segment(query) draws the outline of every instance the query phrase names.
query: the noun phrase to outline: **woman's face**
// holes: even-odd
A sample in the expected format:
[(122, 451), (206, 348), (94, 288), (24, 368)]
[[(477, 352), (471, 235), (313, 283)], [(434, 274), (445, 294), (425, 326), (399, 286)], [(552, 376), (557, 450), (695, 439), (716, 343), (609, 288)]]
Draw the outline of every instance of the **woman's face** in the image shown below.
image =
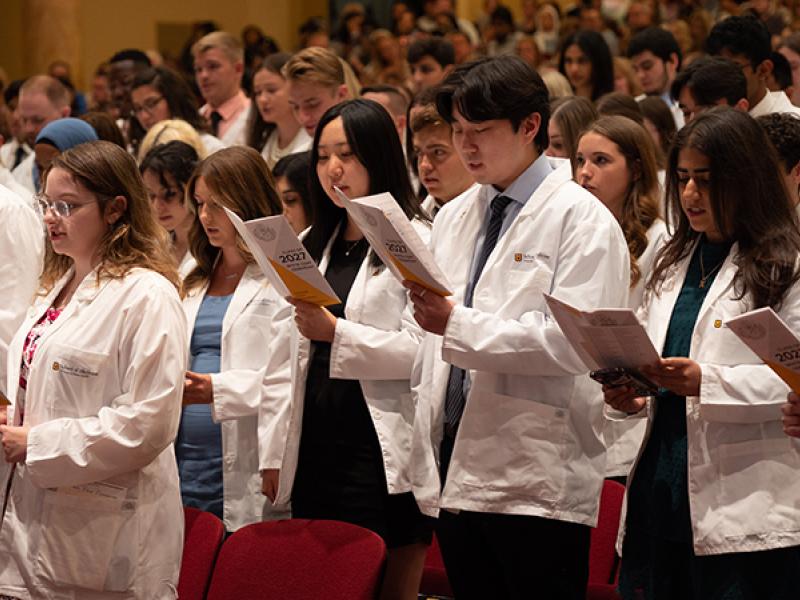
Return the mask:
[(214, 199), (214, 195), (206, 184), (203, 177), (198, 177), (195, 183), (194, 192), (194, 198), (197, 205), (197, 211), (202, 226), (211, 245), (218, 248), (236, 249), (236, 230), (221, 205)]
[(551, 118), (548, 123), (548, 127), (549, 145), (545, 152), (545, 155), (556, 158), (570, 158), (562, 136), (561, 131), (556, 119)]
[(564, 61), (565, 74), (570, 83), (576, 91), (591, 87), (592, 68), (592, 64), (589, 58), (581, 49), (577, 44), (571, 44), (565, 52)]
[(704, 233), (711, 242), (723, 241), (723, 237), (719, 229), (710, 203), (710, 162), (708, 156), (693, 148), (685, 148), (679, 151), (677, 165), (677, 173), (681, 205), (692, 229), (699, 233)]
[(341, 202), (334, 191), (332, 186), (338, 186), (349, 198), (356, 198), (369, 195), (370, 185), (370, 178), (366, 168), (358, 159), (352, 150), (347, 139), (341, 117), (337, 117), (326, 125), (320, 136), (318, 150), (318, 161), (316, 167), (317, 174), (321, 185), (328, 196), (337, 206), (342, 207)]
[(163, 95), (154, 87), (150, 85), (144, 85), (138, 87), (131, 92), (131, 97), (134, 115), (145, 130), (149, 130), (154, 125), (162, 120), (166, 120), (171, 118), (170, 110), (167, 102)]
[(595, 132), (589, 132), (582, 136), (578, 144), (576, 155), (575, 177), (578, 183), (594, 195), (619, 218), (631, 183), (632, 174), (625, 157), (620, 150), (618, 145), (607, 138)]
[(192, 221), (193, 216), (184, 202), (182, 186), (178, 185), (171, 173), (164, 172), (165, 188), (158, 173), (150, 169), (146, 169), (143, 174), (143, 179), (150, 203), (155, 216), (160, 225), (171, 232)]
[(281, 200), (283, 210), (283, 214), (289, 222), (296, 234), (298, 234), (304, 230), (310, 225), (300, 193), (293, 188), (287, 177), (281, 176), (276, 179), (276, 187)]
[(256, 105), (263, 120), (268, 123), (276, 123), (294, 119), (288, 96), (288, 86), (283, 77), (266, 69), (260, 69), (253, 77), (253, 92)]
[(70, 215), (64, 215), (51, 208), (44, 211), (44, 221), (51, 244), (55, 253), (70, 257), (76, 262), (93, 262), (97, 257), (101, 241), (109, 229), (110, 223), (105, 219), (96, 195), (89, 191), (67, 171), (60, 168), (54, 168), (48, 173), (45, 189), (44, 200), (49, 203), (64, 203)]

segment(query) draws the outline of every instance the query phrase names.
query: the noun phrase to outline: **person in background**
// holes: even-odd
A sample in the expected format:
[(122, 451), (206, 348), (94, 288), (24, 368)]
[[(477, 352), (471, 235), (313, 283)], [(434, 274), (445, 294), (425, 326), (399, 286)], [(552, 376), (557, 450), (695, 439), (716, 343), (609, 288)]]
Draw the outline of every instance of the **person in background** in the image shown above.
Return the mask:
[(437, 37), (417, 39), (408, 48), (407, 57), (417, 94), (428, 88), (438, 86), (452, 69), (455, 62), (455, 52), (452, 44), (445, 39)]
[(678, 105), (684, 116), (684, 121), (688, 123), (705, 110), (718, 105), (726, 105), (746, 112), (749, 107), (747, 99), (747, 81), (740, 65), (728, 59), (717, 57), (702, 57), (697, 59), (678, 73), (671, 89), (672, 98)]
[(543, 3), (538, 9), (536, 15), (536, 30), (533, 35), (542, 54), (545, 59), (550, 60), (558, 54), (559, 44), (560, 20), (559, 10), (556, 5), (549, 3)]
[[(386, 599), (416, 600), (432, 527), (420, 513), (411, 494), (408, 468), (413, 414), (409, 379), (418, 344), (418, 331), (408, 315), (408, 296), (400, 283), (370, 249), (369, 244), (342, 205), (332, 186), (338, 186), (349, 198), (390, 191), (422, 239), (427, 242), (429, 223), (416, 200), (405, 169), (401, 146), (387, 112), (374, 102), (357, 99), (330, 108), (320, 121), (312, 149), (311, 199), (314, 221), (303, 243), (343, 303), (325, 308), (294, 299), (294, 322), (278, 345), (291, 348), (292, 396), (269, 399), (261, 408), (269, 410), (272, 403), (286, 406), (282, 427), (266, 421), (260, 429), (264, 492), (279, 505), (291, 499), (293, 517), (342, 520), (378, 532), (388, 546), (388, 561), (379, 597)], [(264, 432), (271, 429), (285, 432), (285, 444)], [(272, 454), (268, 443), (281, 447)]]
[[(70, 98), (68, 90), (58, 80), (46, 75), (40, 75), (29, 78), (21, 87), (19, 99), (18, 110), (23, 135), (27, 144), (33, 149), (36, 138), (43, 127), (53, 121), (70, 116)], [(35, 156), (32, 151), (12, 172), (17, 183), (33, 192), (38, 191), (40, 183), (40, 173), (36, 171), (35, 162)]]
[(679, 108), (670, 95), (671, 86), (681, 66), (682, 54), (675, 37), (668, 31), (660, 27), (651, 27), (639, 32), (632, 37), (627, 48), (627, 55), (630, 60), (636, 76), (645, 95), (660, 97), (667, 105), (673, 114), (676, 129), (680, 129), (684, 125), (683, 116)]
[(613, 58), (614, 74), (614, 90), (621, 93), (634, 97), (641, 95), (642, 91), (638, 79), (635, 74), (632, 66), (630, 60), (624, 57), (617, 56)]
[(126, 150), (126, 143), (121, 131), (112, 117), (106, 112), (88, 111), (79, 118), (89, 124), (95, 131), (99, 139), (111, 142)]
[(310, 151), (286, 155), (276, 163), (272, 170), (276, 189), (280, 197), (283, 208), (283, 214), (298, 235), (309, 227), (312, 222), (312, 208), (310, 200), (309, 180), (310, 158)]
[(210, 132), (209, 125), (200, 114), (195, 95), (187, 82), (180, 74), (166, 67), (154, 67), (143, 70), (135, 77), (131, 86), (132, 110), (134, 120), (139, 124), (142, 138), (134, 141), (137, 150), (145, 132), (149, 132), (153, 126), (165, 120), (180, 119), (192, 126), (198, 133), (206, 149), (206, 155), (225, 147), (224, 143)]
[(280, 71), (292, 55), (285, 53), (275, 53), (266, 57), (253, 75), (254, 100), (247, 126), (248, 135), (247, 145), (259, 151), (271, 170), (282, 157), (295, 153), (305, 151), (310, 148), (311, 138), (297, 120), (288, 99), (288, 83)]
[(3, 91), (3, 98), (10, 117), (9, 137), (4, 138), (4, 143), (0, 145), (0, 164), (11, 172), (33, 151), (27, 141), (27, 137), (24, 131), (18, 109), (19, 95), (23, 80), (14, 80)]
[(146, 154), (155, 146), (177, 140), (184, 142), (194, 148), (198, 156), (202, 161), (207, 155), (206, 148), (198, 132), (189, 124), (185, 121), (178, 119), (170, 119), (158, 123), (151, 128), (143, 139), (139, 149), (138, 158), (140, 163)]
[(327, 48), (309, 47), (293, 55), (282, 68), (283, 77), (289, 84), (289, 103), (301, 125), (310, 137), (314, 135), (318, 123), (323, 114), (330, 108), (341, 102), (358, 97), (361, 87), (351, 67)]
[(793, 93), (793, 84), (791, 66), (787, 58), (781, 52), (773, 51), (770, 59), (773, 65), (772, 71), (768, 75), (766, 81), (768, 91), (783, 91), (791, 100)]
[(574, 161), (577, 148), (577, 142), (581, 132), (591, 123), (597, 119), (599, 115), (593, 103), (586, 98), (578, 96), (562, 98), (551, 101), (551, 114), (548, 124), (548, 136), (549, 144), (545, 151), (546, 155), (555, 158), (565, 158), (570, 160), (574, 167)]
[[(2, 410), (0, 429), (5, 465), (2, 470), (4, 521), (0, 536), (0, 595), (16, 598), (67, 597), (82, 600), (119, 596), (138, 600), (175, 599), (184, 539), (182, 514), (173, 444), (178, 423), (188, 344), (185, 321), (177, 289), (179, 282), (168, 251), (166, 238), (153, 218), (134, 159), (118, 146), (102, 140), (76, 146), (56, 158), (48, 171), (39, 200), (47, 230), (46, 253), (39, 295), (8, 347), (8, 381), (16, 384), (9, 391), (10, 408)], [(36, 547), (36, 560), (31, 560), (31, 547)]]
[(280, 214), (281, 206), (270, 174), (260, 154), (249, 147), (230, 147), (211, 155), (198, 166), (187, 185), (186, 197), (195, 216), (190, 237), (191, 251), (197, 265), (184, 279), (184, 310), (191, 335), (189, 345), (190, 363), (186, 375), (181, 423), (175, 444), (184, 505), (211, 512), (221, 518), (230, 533), (246, 525), (281, 516), (258, 491), (261, 481), (258, 465), (257, 415), (271, 374), (265, 372), (269, 352), (271, 327), (282, 312), (289, 319), (289, 307), (269, 283), (223, 208), (230, 210), (244, 221)]
[[(628, 307), (636, 311), (642, 303), (646, 283), (651, 273), (657, 252), (665, 242), (667, 235), (666, 223), (660, 218), (661, 194), (657, 171), (656, 149), (650, 137), (641, 124), (623, 116), (604, 116), (589, 125), (578, 141), (575, 172), (576, 181), (600, 200), (612, 213), (620, 224), (628, 245), (631, 277)], [(604, 434), (607, 449), (605, 477), (625, 479), (638, 452), (646, 429), (646, 419), (609, 420), (605, 421)]]
[(128, 49), (117, 52), (109, 61), (109, 71), (108, 80), (111, 97), (111, 103), (110, 114), (117, 122), (134, 154), (137, 150), (130, 140), (140, 140), (143, 134), (142, 127), (133, 117), (132, 111), (131, 86), (137, 75), (142, 71), (152, 66), (150, 59), (143, 51), (136, 49)]
[(416, 97), (411, 119), (410, 127), (413, 137), (413, 146), (416, 157), (420, 181), (429, 194), (422, 203), (422, 207), (433, 220), (444, 205), (467, 191), (475, 184), (474, 180), (460, 159), (452, 142), (452, 127), (438, 112), (436, 105), (436, 87), (423, 92)]
[(667, 157), (676, 132), (673, 113), (660, 97), (648, 96), (638, 102), (644, 119), (644, 126), (651, 136), (657, 148), (657, 161), (660, 167), (665, 166)]
[(489, 56), (497, 56), (503, 54), (512, 54), (516, 52), (517, 43), (523, 34), (516, 30), (512, 13), (506, 6), (498, 5), (492, 12), (490, 16), (490, 25), (486, 32), (484, 37), (489, 39), (486, 43), (486, 54)]
[(200, 114), (210, 123), (211, 133), (221, 141), (224, 146), (244, 145), (246, 141), (246, 125), (251, 103), (242, 88), (242, 80), (244, 72), (244, 52), (240, 41), (230, 33), (217, 31), (200, 38), (192, 48), (195, 78), (201, 93), (206, 103), (200, 108)]
[(800, 206), (800, 119), (790, 114), (784, 113), (773, 113), (768, 115), (764, 115), (756, 119), (764, 129), (777, 154), (790, 199), (794, 206)]
[(550, 99), (554, 100), (562, 98), (571, 97), (575, 95), (568, 79), (561, 73), (556, 70), (545, 70), (541, 75), (544, 82), (547, 88)]
[(607, 44), (601, 34), (593, 31), (579, 31), (565, 38), (559, 63), (558, 70), (568, 78), (576, 96), (582, 96), (593, 101), (614, 89), (614, 78), (612, 58)]
[(754, 309), (769, 306), (793, 329), (800, 327), (800, 275), (797, 258), (800, 248), (798, 221), (780, 173), (778, 159), (762, 128), (749, 116), (728, 107), (716, 107), (700, 115), (678, 132), (668, 162), (667, 197), (672, 235), (658, 254), (639, 315), (662, 358), (642, 371), (660, 390), (648, 400), (627, 387), (603, 387), (605, 400), (615, 415), (648, 413), (647, 435), (628, 481), (626, 512), (622, 518), (620, 591), (623, 599), (796, 598), (796, 587), (790, 575), (800, 570), (800, 536), (797, 532), (800, 454), (783, 432), (780, 407), (786, 402), (787, 385), (725, 326), (724, 321)]
[(468, 35), (458, 29), (445, 34), (445, 39), (453, 45), (454, 55), (454, 64), (457, 65), (476, 59), (476, 49), (473, 45)]
[(111, 95), (109, 83), (109, 67), (108, 63), (101, 63), (95, 70), (91, 84), (91, 91), (89, 101), (89, 111), (110, 112), (111, 108)]
[(195, 218), (185, 197), (186, 186), (200, 159), (193, 147), (181, 141), (175, 140), (152, 147), (144, 157), (139, 166), (149, 201), (159, 225), (169, 233), (172, 242), (171, 253), (182, 281), (197, 264), (191, 254), (189, 236)]
[(47, 74), (61, 81), (70, 91), (73, 98), (71, 104), (71, 112), (73, 116), (78, 117), (85, 113), (88, 109), (88, 104), (85, 95), (80, 91), (75, 89), (71, 74), (71, 67), (68, 62), (61, 60), (55, 60), (48, 67)]
[(361, 88), (361, 97), (367, 100), (371, 100), (381, 105), (389, 114), (395, 124), (395, 127), (404, 149), (404, 153), (406, 152), (405, 141), (405, 137), (407, 125), (407, 114), (409, 107), (409, 101), (407, 95), (398, 87), (386, 85), (374, 85)]
[(48, 124), (40, 131), (36, 138), (34, 147), (35, 161), (35, 172), (43, 175), (50, 166), (53, 160), (62, 153), (74, 147), (84, 143), (99, 140), (97, 134), (91, 125), (80, 119), (69, 117), (70, 118), (59, 119)]
[(786, 37), (778, 46), (777, 51), (785, 57), (789, 64), (792, 76), (792, 86), (793, 92), (790, 98), (791, 102), (796, 106), (800, 106), (800, 32), (796, 32)]

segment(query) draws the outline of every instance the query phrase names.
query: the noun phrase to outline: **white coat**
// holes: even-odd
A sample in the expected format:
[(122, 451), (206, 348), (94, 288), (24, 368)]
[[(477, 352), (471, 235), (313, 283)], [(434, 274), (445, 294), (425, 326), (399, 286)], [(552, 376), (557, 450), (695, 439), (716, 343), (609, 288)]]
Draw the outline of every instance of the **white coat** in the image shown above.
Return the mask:
[(6, 385), (6, 364), (9, 345), (33, 300), (38, 287), (44, 249), (44, 229), (38, 216), (21, 197), (0, 184), (0, 299), (0, 380), (0, 394), (9, 395)]
[(21, 186), (30, 191), (33, 195), (36, 191), (33, 178), (33, 170), (35, 162), (35, 156), (32, 151), (17, 167), (12, 170), (12, 174), (16, 182)]
[[(396, 494), (411, 491), (408, 468), (414, 412), (409, 379), (419, 341), (420, 331), (407, 307), (409, 300), (407, 292), (388, 269), (372, 267), (369, 253), (357, 273), (345, 307), (345, 319), (337, 319), (330, 360), (330, 378), (359, 380), (380, 443), (389, 494)], [(261, 468), (280, 468), (277, 503), (289, 502), (296, 470), (301, 435), (306, 382), (311, 352), (311, 342), (301, 335), (292, 321), (284, 330), (282, 346), (289, 346), (292, 382), (291, 397), (273, 398), (264, 406), (259, 433), (263, 446)], [(429, 236), (429, 225), (413, 220), (414, 228), (426, 242)], [(324, 273), (328, 264), (334, 235), (323, 253), (319, 268)], [(279, 447), (280, 439), (285, 439), (284, 448)]]
[[(702, 372), (700, 395), (686, 398), (688, 457), (688, 490), (694, 550), (697, 555), (745, 552), (800, 545), (800, 477), (800, 441), (786, 436), (782, 430), (780, 406), (786, 401), (788, 386), (725, 326), (725, 321), (753, 309), (751, 298), (737, 300), (732, 284), (737, 268), (733, 261), (738, 248), (734, 245), (709, 290), (700, 310), (693, 332), (689, 357), (700, 364)], [(662, 351), (675, 303), (681, 290), (691, 258), (691, 254), (670, 270), (659, 294), (646, 298), (641, 317), (656, 350)], [(800, 286), (794, 285), (778, 313), (792, 330), (800, 332)], [(620, 551), (625, 530), (625, 513), (623, 509), (618, 545)], [(628, 483), (636, 477), (635, 464)], [(659, 410), (655, 400), (650, 412)]]
[[(443, 336), (426, 334), (419, 351), (412, 380), (417, 405), (412, 448), (412, 487), (423, 513), (436, 517), (440, 508), (537, 516), (594, 525), (605, 467), (605, 450), (602, 438), (602, 402), (592, 390), (587, 370), (547, 311), (543, 292), (581, 308), (626, 306), (629, 283), (629, 258), (623, 233), (610, 211), (572, 180), (569, 162), (551, 163), (558, 166), (539, 186), (492, 251), (474, 290), (473, 309), (461, 305), (468, 280), (472, 249), (494, 192), (486, 185), (447, 204), (434, 221), (431, 245), (437, 263), (447, 269), (457, 303), (450, 316)], [(443, 434), (445, 396), (451, 364), (470, 371), (471, 386), (457, 436), (445, 485), (440, 493), (439, 452)]]
[[(0, 594), (28, 600), (132, 600), (175, 599), (183, 542), (183, 517), (173, 445), (179, 421), (187, 342), (185, 321), (177, 291), (166, 279), (150, 271), (137, 268), (121, 279), (104, 279), (97, 285), (94, 271), (84, 279), (59, 317), (39, 339), (25, 394), (24, 424), (30, 426), (26, 463), (16, 466), (8, 507), (0, 534)], [(19, 426), (21, 414), (16, 404), (20, 363), (25, 338), (68, 281), (69, 273), (29, 310), (9, 349), (7, 381), (13, 406), (9, 410), (9, 421)], [(0, 467), (2, 482), (7, 482), (9, 467)]]
[[(222, 437), (223, 501), (223, 518), (227, 531), (234, 531), (243, 526), (270, 518), (288, 517), (288, 512), (273, 511), (261, 491), (257, 434), (258, 410), (264, 395), (265, 375), (272, 322), (275, 314), (288, 305), (275, 291), (256, 264), (249, 264), (246, 269), (234, 293), (223, 320), (222, 328), (220, 372), (211, 375), (213, 392), (212, 415), (215, 422), (221, 423)], [(205, 285), (188, 293), (183, 303), (190, 335), (194, 328), (197, 314), (208, 287)]]
[[(640, 448), (646, 429), (646, 419), (629, 417), (622, 419), (607, 419), (604, 426), (604, 433), (607, 449), (606, 477), (627, 476)], [(640, 271), (640, 278), (636, 285), (630, 291), (628, 307), (635, 311), (639, 309), (641, 305), (647, 280), (653, 268), (657, 251), (663, 246), (668, 236), (666, 224), (658, 218), (651, 226), (647, 233), (648, 245), (644, 252), (637, 261)], [(598, 394), (602, 397), (602, 390), (597, 385)]]

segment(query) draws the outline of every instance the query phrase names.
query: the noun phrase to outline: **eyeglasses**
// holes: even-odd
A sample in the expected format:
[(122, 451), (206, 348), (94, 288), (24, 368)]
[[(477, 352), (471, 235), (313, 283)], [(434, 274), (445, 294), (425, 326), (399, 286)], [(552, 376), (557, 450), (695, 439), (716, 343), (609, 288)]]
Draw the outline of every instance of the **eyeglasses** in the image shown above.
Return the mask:
[(73, 212), (83, 206), (97, 202), (97, 199), (80, 204), (71, 203), (61, 200), (52, 201), (43, 194), (37, 194), (35, 198), (38, 207), (43, 217), (45, 216), (48, 210), (52, 210), (55, 215), (61, 218), (69, 218)]
[(152, 112), (156, 107), (164, 98), (163, 96), (155, 96), (145, 100), (142, 105), (133, 105), (133, 111), (132, 111), (135, 115), (144, 112), (152, 116)]

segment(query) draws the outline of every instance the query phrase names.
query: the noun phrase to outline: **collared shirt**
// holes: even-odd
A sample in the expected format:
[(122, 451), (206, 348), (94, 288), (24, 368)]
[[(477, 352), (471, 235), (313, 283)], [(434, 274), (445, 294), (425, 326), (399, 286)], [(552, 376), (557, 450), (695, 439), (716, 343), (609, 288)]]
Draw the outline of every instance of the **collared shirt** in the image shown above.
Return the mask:
[(240, 88), (237, 94), (226, 101), (218, 107), (212, 108), (209, 104), (205, 104), (200, 110), (201, 115), (210, 120), (211, 113), (216, 111), (221, 115), (222, 119), (219, 123), (218, 129), (215, 136), (222, 140), (225, 136), (225, 134), (235, 121), (240, 117), (243, 112), (246, 113), (249, 109), (251, 101)]
[(776, 91), (774, 92), (767, 90), (763, 99), (750, 109), (749, 114), (754, 118), (765, 115), (775, 113), (789, 113), (800, 117), (800, 107), (794, 106), (791, 102), (786, 94), (782, 91)]

